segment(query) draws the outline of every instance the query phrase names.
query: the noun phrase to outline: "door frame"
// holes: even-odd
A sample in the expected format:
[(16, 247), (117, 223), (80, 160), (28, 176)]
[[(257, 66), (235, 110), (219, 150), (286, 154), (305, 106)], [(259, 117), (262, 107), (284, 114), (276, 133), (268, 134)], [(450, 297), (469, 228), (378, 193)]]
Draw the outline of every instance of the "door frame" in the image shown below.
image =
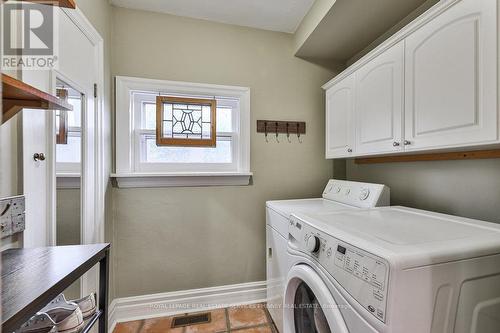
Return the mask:
[[(104, 134), (105, 136), (104, 121), (104, 40), (80, 9), (62, 9), (61, 15), (66, 15), (72, 22), (94, 46), (97, 68), (97, 95), (94, 99), (95, 124), (93, 124), (95, 129), (94, 145), (95, 157), (94, 173), (95, 179), (93, 183), (81, 182), (81, 194), (91, 191), (95, 193), (93, 205), (95, 219), (86, 222), (85, 206), (89, 203), (82, 201), (81, 214), (81, 244), (104, 243), (105, 204), (104, 206), (105, 193), (109, 179), (109, 170), (106, 170), (105, 163)], [(48, 147), (50, 159), (48, 169), (49, 176), (47, 194), (49, 208), (47, 213), (48, 229), (47, 241), (49, 245), (56, 246), (56, 208), (57, 200), (56, 193), (57, 189), (56, 180), (56, 165), (55, 152), (56, 148), (55, 127), (55, 112), (47, 113), (48, 121), (48, 133), (52, 133), (49, 137)], [(92, 285), (97, 286), (97, 274), (86, 273), (83, 278), (81, 287), (82, 295), (92, 291), (87, 288)], [(69, 84), (73, 84), (70, 78), (60, 71), (52, 70), (50, 74), (50, 82), (52, 93), (56, 93), (56, 82), (59, 77)], [(87, 235), (89, 225), (96, 226), (93, 235)], [(82, 140), (82, 153), (87, 150), (88, 140)], [(82, 175), (87, 174), (88, 166), (82, 163)], [(88, 126), (82, 123), (82, 138), (86, 136), (84, 130)], [(78, 85), (74, 86), (79, 89)]]

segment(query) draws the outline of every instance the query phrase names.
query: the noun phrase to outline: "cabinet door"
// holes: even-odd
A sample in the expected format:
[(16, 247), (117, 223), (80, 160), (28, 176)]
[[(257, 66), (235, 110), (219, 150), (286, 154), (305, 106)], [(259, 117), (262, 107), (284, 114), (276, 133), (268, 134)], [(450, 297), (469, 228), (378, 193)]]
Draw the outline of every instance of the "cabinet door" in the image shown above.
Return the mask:
[(498, 121), (497, 104), (497, 26), (496, 22), (497, 8), (497, 1), (487, 0), (461, 0), (415, 32), (406, 39), (405, 74), (406, 78), (405, 127), (406, 150), (473, 145), (490, 142), (497, 140)]
[(355, 105), (356, 153), (363, 154), (380, 153), (398, 151), (402, 150), (402, 134), (403, 92), (404, 79), (403, 74), (404, 42), (400, 42), (364, 65), (356, 72), (356, 88)]
[(354, 152), (353, 144), (354, 142), (353, 137), (354, 133), (353, 118), (354, 90), (354, 76), (350, 75), (326, 91), (326, 158), (339, 158), (352, 156)]

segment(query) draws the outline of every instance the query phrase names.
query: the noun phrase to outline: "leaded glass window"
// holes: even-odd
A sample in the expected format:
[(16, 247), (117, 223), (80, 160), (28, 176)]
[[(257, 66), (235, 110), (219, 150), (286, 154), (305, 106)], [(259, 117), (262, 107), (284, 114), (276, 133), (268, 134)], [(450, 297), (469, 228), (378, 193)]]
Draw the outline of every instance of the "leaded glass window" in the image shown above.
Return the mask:
[(216, 99), (200, 99), (179, 97), (159, 96), (156, 99), (156, 142), (157, 146), (180, 146), (203, 147), (216, 147)]

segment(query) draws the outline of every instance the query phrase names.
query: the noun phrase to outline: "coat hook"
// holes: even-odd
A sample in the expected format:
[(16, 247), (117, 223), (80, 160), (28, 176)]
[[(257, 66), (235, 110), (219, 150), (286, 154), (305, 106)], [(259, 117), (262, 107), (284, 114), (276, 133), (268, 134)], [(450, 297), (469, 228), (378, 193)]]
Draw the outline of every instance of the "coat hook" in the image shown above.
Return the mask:
[(267, 122), (264, 123), (265, 131), (265, 138), (267, 144), (269, 142), (268, 139)]
[(289, 125), (290, 125), (287, 121), (286, 125), (286, 129), (287, 139), (290, 144), (291, 142), (290, 138)]
[(299, 143), (302, 143), (302, 140), (300, 138), (299, 123), (296, 124), (297, 128), (297, 135)]
[(278, 136), (279, 132), (278, 131), (278, 122), (275, 123), (276, 137), (276, 142), (279, 143)]

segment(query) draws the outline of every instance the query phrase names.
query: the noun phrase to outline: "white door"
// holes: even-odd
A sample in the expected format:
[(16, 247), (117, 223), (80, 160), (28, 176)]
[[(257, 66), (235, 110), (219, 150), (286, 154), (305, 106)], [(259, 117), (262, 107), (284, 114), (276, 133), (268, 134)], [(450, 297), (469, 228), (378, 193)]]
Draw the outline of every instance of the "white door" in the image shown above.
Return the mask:
[(419, 29), (406, 39), (405, 74), (406, 78), (405, 126), (406, 150), (431, 148), (440, 148), (476, 144), (496, 140), (498, 123), (497, 96), (497, 1), (489, 0), (464, 0), (458, 2), (449, 9)]
[(336, 84), (326, 91), (326, 158), (340, 158), (353, 156), (354, 151), (354, 124), (353, 120), (354, 92), (354, 73)]
[[(50, 200), (48, 195), (51, 189), (50, 182), (52, 178), (50, 174), (51, 170), (49, 162), (51, 157), (49, 148), (50, 140), (49, 136), (51, 132), (49, 128), (49, 111), (41, 110), (23, 109), (21, 122), (22, 130), (22, 191), (26, 198), (26, 229), (23, 233), (23, 247), (36, 247), (47, 246), (50, 238), (48, 221), (52, 212), (48, 209)], [(31, 71), (27, 70), (22, 73), (22, 80), (27, 83), (43, 91), (50, 92), (50, 87), (47, 72), (41, 71)], [(44, 160), (35, 161), (33, 155), (42, 153), (46, 156)]]
[(403, 91), (404, 80), (403, 73), (404, 49), (404, 41), (395, 45), (366, 64), (356, 72), (355, 120), (356, 136), (356, 151), (357, 155), (361, 154), (399, 151), (404, 147), (401, 143), (402, 137)]

